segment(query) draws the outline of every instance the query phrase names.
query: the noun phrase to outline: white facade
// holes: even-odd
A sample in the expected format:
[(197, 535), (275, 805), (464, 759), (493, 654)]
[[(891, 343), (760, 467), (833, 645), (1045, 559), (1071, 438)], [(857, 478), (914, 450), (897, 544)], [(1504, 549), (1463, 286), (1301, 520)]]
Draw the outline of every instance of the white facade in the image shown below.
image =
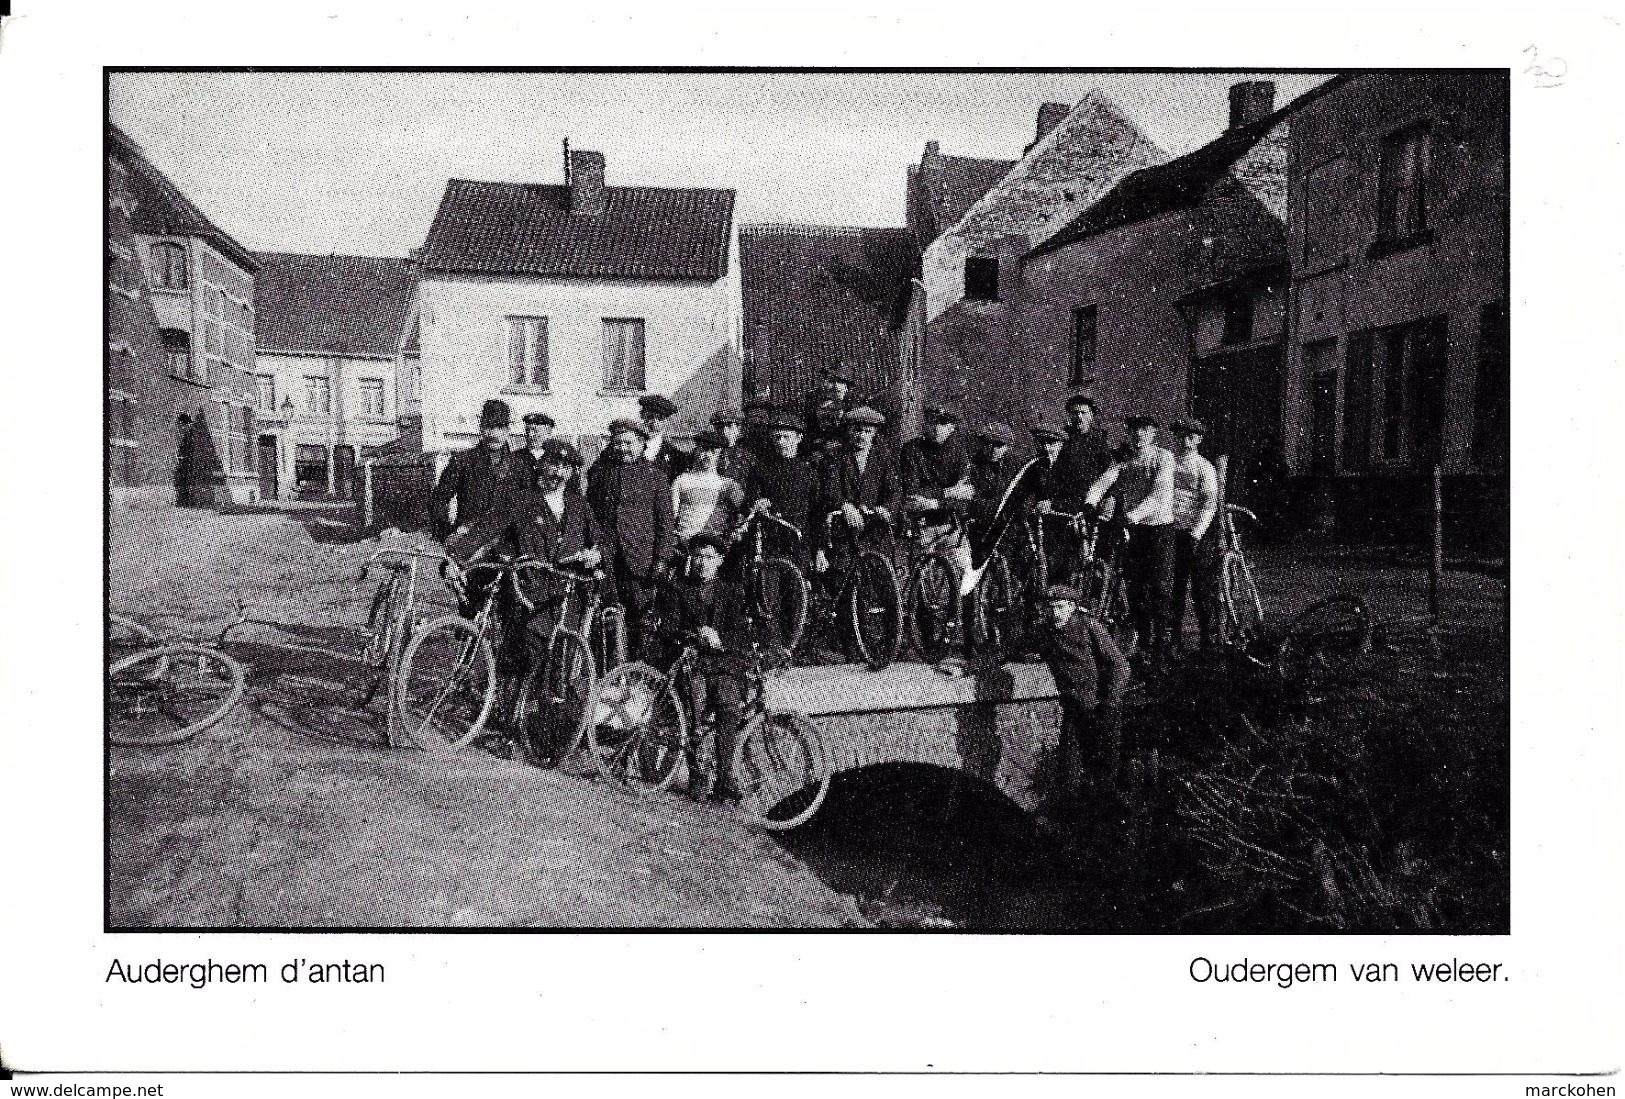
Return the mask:
[[(464, 448), (476, 435), (482, 402), (498, 396), (511, 405), (516, 435), (525, 412), (545, 411), (555, 419), (560, 435), (601, 436), (612, 419), (637, 415), (637, 398), (646, 392), (668, 395), (681, 409), (670, 425), (674, 435), (699, 429), (719, 406), (740, 401), (741, 315), (737, 237), (731, 230), (726, 275), (716, 280), (636, 280), (428, 275), (419, 282), (417, 298), (421, 368), (420, 407), (426, 453)], [(644, 383), (641, 389), (610, 387), (605, 378), (605, 321), (643, 321)], [(510, 322), (511, 318), (546, 318), (547, 385), (514, 384), (510, 366)]]
[[(269, 446), (275, 446), (276, 496), (283, 498), (299, 495), (349, 495), (347, 482), (361, 464), (364, 449), (393, 441), (399, 435), (397, 380), (397, 361), (393, 358), (323, 355), (262, 351), (255, 356), (259, 438), (255, 441), (263, 463)], [(322, 475), (316, 476), (314, 459), (320, 454)], [(261, 493), (270, 487), (261, 468)]]

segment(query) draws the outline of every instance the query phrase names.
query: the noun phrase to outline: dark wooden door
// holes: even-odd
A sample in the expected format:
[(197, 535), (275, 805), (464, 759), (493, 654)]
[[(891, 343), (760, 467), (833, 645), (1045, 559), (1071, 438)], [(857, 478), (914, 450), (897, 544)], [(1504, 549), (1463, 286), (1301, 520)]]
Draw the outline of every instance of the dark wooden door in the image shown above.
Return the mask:
[(1202, 448), (1209, 457), (1229, 455), (1229, 490), (1233, 498), (1245, 503), (1246, 486), (1263, 468), (1276, 466), (1281, 446), (1281, 354), (1279, 346), (1267, 346), (1196, 359), (1192, 371), (1192, 411), (1209, 429)]
[(277, 438), (273, 435), (263, 435), (258, 438), (257, 466), (259, 483), (259, 495), (262, 500), (275, 499), (278, 494), (278, 461)]

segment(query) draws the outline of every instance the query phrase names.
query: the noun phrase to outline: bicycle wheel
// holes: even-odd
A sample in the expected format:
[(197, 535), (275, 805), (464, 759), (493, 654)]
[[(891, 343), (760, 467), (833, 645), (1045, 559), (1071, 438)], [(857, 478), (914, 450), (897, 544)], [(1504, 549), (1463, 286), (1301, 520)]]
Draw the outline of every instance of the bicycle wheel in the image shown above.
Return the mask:
[(1283, 681), (1311, 690), (1323, 687), (1347, 672), (1370, 650), (1373, 633), (1372, 615), (1363, 599), (1347, 594), (1333, 596), (1315, 603), (1293, 619), (1282, 636), (1275, 659), (1275, 670)]
[(181, 742), (222, 720), (243, 697), (246, 679), (240, 663), (219, 650), (188, 644), (174, 644), (147, 649), (116, 661), (110, 667), (106, 714), (107, 737), (115, 744), (131, 746), (158, 746)]
[(916, 651), (924, 661), (933, 662), (945, 655), (950, 627), (957, 612), (958, 598), (958, 583), (954, 568), (945, 556), (936, 552), (928, 552), (917, 559), (912, 585), (910, 625)]
[(1248, 562), (1242, 554), (1231, 552), (1222, 556), (1220, 572), (1221, 621), (1222, 640), (1227, 644), (1244, 648), (1261, 635), (1263, 624), (1263, 612), (1261, 600)]
[(1012, 610), (1018, 603), (1015, 580), (1008, 560), (1002, 551), (995, 551), (989, 560), (973, 596), (972, 636), (979, 649), (1002, 650), (1013, 631)]
[(131, 619), (117, 614), (108, 614), (106, 639), (110, 650), (127, 650), (132, 648), (157, 645), (156, 638), (150, 630)]
[(407, 645), (397, 674), (396, 693), (397, 718), (410, 740), (425, 751), (443, 753), (464, 748), (481, 733), (492, 712), (496, 694), (496, 665), (490, 642), (466, 619), (454, 614), (433, 619), (415, 632)]
[(733, 780), (741, 794), (740, 808), (768, 828), (776, 831), (792, 828), (808, 821), (823, 804), (831, 779), (828, 757), (820, 730), (800, 715), (793, 713), (770, 713), (752, 720), (740, 734), (732, 766)]
[(624, 609), (616, 604), (609, 604), (602, 607), (594, 617), (591, 634), (591, 643), (595, 676), (628, 661), (629, 648)]
[(809, 582), (800, 568), (785, 557), (766, 558), (754, 567), (751, 579), (751, 601), (753, 611), (773, 623), (780, 643), (788, 651), (793, 653), (803, 637), (807, 623), (811, 592)]
[(1127, 584), (1118, 568), (1097, 559), (1088, 566), (1086, 594), (1095, 614), (1103, 622), (1125, 656), (1132, 656), (1137, 650), (1139, 638), (1127, 592)]
[(520, 751), (526, 762), (539, 767), (553, 767), (568, 759), (581, 745), (586, 729), (593, 687), (597, 678), (588, 644), (578, 632), (559, 626), (552, 633), (545, 659), (524, 682), (516, 705)]
[(882, 670), (895, 659), (900, 641), (901, 600), (894, 571), (889, 561), (876, 550), (863, 550), (858, 555), (847, 583), (847, 613), (848, 623), (859, 656), (870, 670)]
[(354, 710), (364, 709), (370, 705), (387, 678), (390, 661), (398, 655), (398, 636), (402, 615), (401, 602), (404, 598), (404, 586), (399, 572), (392, 572), (389, 578), (380, 584), (370, 605), (358, 655), (363, 666), (359, 678), (348, 685), (346, 701), (348, 708)]
[(590, 696), (586, 736), (593, 763), (603, 777), (641, 793), (655, 793), (668, 788), (677, 775), (687, 734), (687, 717), (668, 677), (646, 663), (635, 661), (616, 666), (596, 681)]

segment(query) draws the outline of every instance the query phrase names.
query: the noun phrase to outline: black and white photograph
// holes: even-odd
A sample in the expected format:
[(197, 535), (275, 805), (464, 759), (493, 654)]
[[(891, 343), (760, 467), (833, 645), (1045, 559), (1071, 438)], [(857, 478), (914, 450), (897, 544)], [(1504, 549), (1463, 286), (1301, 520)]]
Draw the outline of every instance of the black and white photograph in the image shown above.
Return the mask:
[(1505, 934), (1511, 928), (1509, 69), (1217, 70), (110, 70), (105, 73), (106, 930), (784, 930), (1116, 934)]

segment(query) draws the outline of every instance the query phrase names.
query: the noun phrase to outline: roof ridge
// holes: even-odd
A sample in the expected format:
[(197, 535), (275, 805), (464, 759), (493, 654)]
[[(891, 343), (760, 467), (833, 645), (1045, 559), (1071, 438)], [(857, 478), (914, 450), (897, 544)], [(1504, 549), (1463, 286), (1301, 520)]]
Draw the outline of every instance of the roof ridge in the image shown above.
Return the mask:
[(774, 222), (741, 223), (740, 232), (785, 232), (789, 233), (834, 232), (850, 233), (873, 232), (892, 232), (907, 233), (911, 231), (905, 226), (874, 226), (830, 225), (815, 223)]
[[(606, 184), (605, 189), (610, 191), (706, 192), (716, 194), (736, 194), (736, 188), (699, 186), (675, 186), (644, 184)], [(544, 182), (466, 179), (459, 177), (448, 177), (447, 186), (454, 184), (466, 184), (489, 187), (541, 188), (568, 189), (568, 184), (561, 182)]]

